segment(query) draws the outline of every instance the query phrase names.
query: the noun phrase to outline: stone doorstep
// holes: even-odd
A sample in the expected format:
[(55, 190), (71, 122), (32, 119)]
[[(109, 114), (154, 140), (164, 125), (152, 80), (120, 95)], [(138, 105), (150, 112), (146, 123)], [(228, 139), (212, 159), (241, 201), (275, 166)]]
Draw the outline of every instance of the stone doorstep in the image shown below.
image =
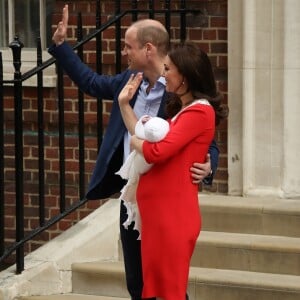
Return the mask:
[(300, 254), (300, 238), (267, 235), (245, 234), (239, 233), (217, 232), (205, 231), (201, 231), (201, 232), (197, 240), (197, 247), (203, 243), (209, 245), (213, 245), (219, 247), (224, 247), (239, 248), (256, 250), (274, 251), (281, 252), (296, 253)]
[(231, 211), (235, 210), (240, 211), (245, 211), (257, 213), (272, 214), (280, 214), (296, 216), (300, 216), (300, 199), (285, 199), (269, 197), (242, 197), (225, 195), (211, 194), (204, 194), (200, 192), (199, 195), (200, 206), (205, 206), (206, 210), (220, 208), (220, 210)]
[(218, 285), (231, 287), (248, 288), (253, 290), (257, 289), (264, 290), (270, 290), (284, 292), (292, 292), (298, 294), (300, 300), (300, 276), (288, 275), (254, 272), (243, 271), (233, 270), (227, 270), (207, 268), (190, 267), (190, 278), (189, 282), (193, 282), (196, 284), (201, 284)]
[[(264, 290), (264, 289), (277, 291), (299, 293), (299, 300), (300, 298), (300, 276), (265, 273), (231, 270), (191, 267), (190, 269), (189, 284), (214, 285), (221, 285), (231, 287), (240, 287), (254, 289), (252, 290), (259, 289)], [(124, 276), (123, 262), (89, 262), (91, 263), (77, 264), (73, 264), (73, 273), (77, 271), (77, 279), (76, 286), (79, 281), (83, 284), (85, 276), (90, 280), (93, 275), (101, 277), (105, 274), (108, 274), (110, 268), (113, 267), (114, 272), (114, 276)], [(76, 293), (81, 293), (77, 286)]]
[(192, 259), (191, 266), (224, 269), (231, 269), (252, 271), (257, 272), (274, 273), (296, 275), (300, 275), (300, 238), (295, 238), (278, 236), (258, 235), (217, 232), (202, 231), (197, 241), (196, 247)]
[(23, 297), (19, 297), (18, 300), (131, 300), (128, 298), (111, 297), (105, 296), (83, 295), (79, 294), (61, 294), (63, 295), (59, 295), (39, 296), (33, 296)]
[(94, 261), (96, 262), (77, 263), (73, 263), (72, 266), (72, 272), (82, 273), (97, 274), (103, 274), (101, 275), (110, 274), (108, 275), (113, 276), (115, 275), (119, 277), (120, 273), (125, 274), (124, 266), (123, 262), (109, 261)]
[(188, 292), (191, 300), (244, 300), (248, 299), (267, 300), (300, 300), (300, 277), (287, 275), (266, 274), (254, 272), (233, 271), (227, 270), (207, 269), (201, 268), (191, 268), (190, 273), (190, 279), (188, 287)]
[(128, 295), (125, 278), (124, 263), (119, 261), (96, 261), (94, 262), (80, 263), (76, 263), (72, 264), (72, 292), (79, 294), (87, 294), (104, 295), (112, 297), (116, 296), (126, 298)]
[(211, 231), (246, 233), (268, 235), (275, 235), (295, 237), (300, 237), (300, 200), (293, 199), (278, 199), (263, 197), (256, 197), (252, 198), (248, 197), (237, 197), (217, 195), (204, 195), (199, 193), (199, 201), (203, 222), (202, 230)]

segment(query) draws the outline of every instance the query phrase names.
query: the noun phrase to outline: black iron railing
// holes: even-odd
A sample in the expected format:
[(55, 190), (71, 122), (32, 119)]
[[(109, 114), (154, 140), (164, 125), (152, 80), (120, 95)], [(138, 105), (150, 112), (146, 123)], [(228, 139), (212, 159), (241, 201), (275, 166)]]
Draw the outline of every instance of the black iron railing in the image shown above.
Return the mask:
[[(0, 51), (0, 173), (0, 263), (15, 252), (16, 256), (16, 272), (21, 273), (24, 268), (24, 244), (87, 202), (85, 198), (85, 146), (84, 142), (85, 134), (84, 128), (85, 124), (84, 111), (84, 94), (78, 89), (78, 127), (79, 153), (78, 157), (79, 169), (79, 200), (66, 208), (65, 199), (66, 192), (65, 171), (65, 120), (63, 71), (57, 65), (57, 83), (59, 154), (59, 165), (60, 213), (46, 221), (45, 214), (45, 152), (44, 111), (43, 78), (44, 70), (55, 63), (55, 59), (52, 58), (42, 63), (42, 51), (40, 38), (37, 39), (37, 66), (24, 74), (20, 73), (22, 44), (17, 37), (10, 45), (13, 55), (13, 62), (15, 71), (13, 80), (4, 80), (2, 56)], [(131, 16), (132, 21), (137, 20), (142, 13), (144, 17), (154, 18), (158, 16), (164, 19), (166, 28), (170, 33), (172, 16), (179, 16), (180, 22), (180, 40), (186, 40), (186, 20), (187, 14), (199, 14), (200, 10), (187, 9), (185, 1), (178, 1), (180, 9), (171, 9), (171, 1), (162, 1), (164, 9), (154, 9), (154, 1), (142, 1), (147, 3), (147, 9), (139, 9), (139, 1), (131, 1), (131, 9), (122, 10), (121, 1), (115, 1), (115, 9), (114, 16), (101, 25), (100, 0), (96, 0), (95, 30), (87, 36), (83, 37), (81, 14), (78, 15), (77, 34), (77, 44), (72, 48), (77, 50), (79, 57), (83, 60), (84, 46), (91, 39), (96, 39), (96, 71), (102, 74), (102, 38), (101, 33), (111, 26), (115, 26), (115, 56), (116, 60), (115, 73), (121, 72), (121, 23), (124, 16)], [(23, 114), (23, 82), (34, 76), (37, 76), (36, 96), (37, 100), (38, 170), (38, 187), (39, 225), (28, 234), (24, 235), (24, 189), (23, 122), (22, 118)], [(4, 171), (5, 145), (4, 111), (5, 87), (14, 85), (14, 126), (15, 148), (15, 199), (16, 241), (11, 245), (5, 248), (5, 194), (4, 189), (5, 175)], [(103, 128), (102, 123), (103, 110), (102, 105), (102, 98), (97, 98), (98, 146), (101, 146)]]

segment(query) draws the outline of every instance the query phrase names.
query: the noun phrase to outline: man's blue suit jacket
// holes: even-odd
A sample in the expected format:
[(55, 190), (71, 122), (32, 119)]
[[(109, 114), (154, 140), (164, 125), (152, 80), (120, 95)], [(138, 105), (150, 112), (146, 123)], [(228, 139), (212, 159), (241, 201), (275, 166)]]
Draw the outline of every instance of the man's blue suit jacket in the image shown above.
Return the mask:
[[(123, 163), (123, 139), (124, 135), (127, 130), (122, 119), (118, 103), (118, 96), (123, 87), (127, 82), (133, 71), (127, 70), (114, 76), (102, 75), (98, 74), (85, 65), (74, 52), (68, 43), (64, 42), (63, 44), (57, 47), (54, 45), (49, 48), (49, 53), (55, 57), (60, 65), (69, 76), (78, 86), (83, 92), (95, 97), (108, 100), (113, 100), (112, 110), (109, 121), (98, 155), (96, 163), (90, 182), (86, 195), (86, 199), (104, 199), (120, 191), (126, 182), (120, 176), (115, 174), (119, 169)], [(219, 152), (216, 143), (214, 142), (210, 145), (211, 162), (213, 173), (216, 169), (218, 164), (218, 156)], [(166, 97), (165, 92), (159, 109), (158, 116), (164, 117), (164, 108)], [(131, 101), (132, 106), (135, 104), (137, 94)], [(211, 184), (212, 178), (208, 180), (207, 184)]]

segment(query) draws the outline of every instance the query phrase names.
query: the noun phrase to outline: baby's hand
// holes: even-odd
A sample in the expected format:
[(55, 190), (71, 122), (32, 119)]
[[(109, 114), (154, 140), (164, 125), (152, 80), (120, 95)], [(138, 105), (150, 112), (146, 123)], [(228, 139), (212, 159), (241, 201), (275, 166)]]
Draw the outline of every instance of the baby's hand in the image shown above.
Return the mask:
[(141, 120), (142, 124), (144, 124), (151, 119), (151, 116), (147, 115), (143, 116)]

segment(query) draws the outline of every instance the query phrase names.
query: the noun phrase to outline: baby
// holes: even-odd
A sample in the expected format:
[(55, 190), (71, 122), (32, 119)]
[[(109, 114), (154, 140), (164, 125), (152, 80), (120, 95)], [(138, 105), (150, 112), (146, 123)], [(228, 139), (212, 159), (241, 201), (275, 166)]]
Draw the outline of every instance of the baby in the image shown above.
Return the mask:
[[(140, 175), (145, 173), (151, 168), (152, 164), (147, 163), (144, 158), (141, 154), (134, 150), (130, 154), (120, 169), (116, 174), (121, 176), (124, 179), (128, 180), (126, 184), (121, 191), (120, 200), (123, 200), (125, 205), (127, 209), (128, 219), (122, 224), (126, 228), (134, 221), (135, 223), (134, 228), (140, 232), (141, 225), (139, 212), (138, 207), (136, 201), (136, 191)], [(150, 142), (157, 142), (161, 140), (165, 137), (169, 130), (169, 123), (165, 120), (161, 118), (157, 117), (152, 117), (145, 115), (140, 118), (137, 123), (135, 127), (135, 132), (136, 136), (142, 139), (146, 140)]]

